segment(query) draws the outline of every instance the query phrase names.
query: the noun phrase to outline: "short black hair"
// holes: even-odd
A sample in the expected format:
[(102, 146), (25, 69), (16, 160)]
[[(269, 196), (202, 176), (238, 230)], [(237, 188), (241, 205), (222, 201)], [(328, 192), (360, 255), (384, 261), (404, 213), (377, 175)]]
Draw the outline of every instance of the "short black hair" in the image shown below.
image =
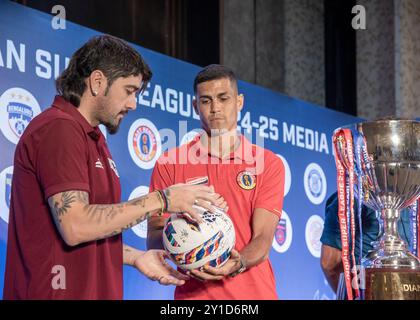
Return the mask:
[(194, 93), (196, 93), (198, 84), (205, 82), (224, 78), (228, 78), (231, 82), (231, 83), (237, 87), (237, 79), (233, 70), (227, 66), (216, 64), (212, 64), (203, 68), (196, 76), (194, 82)]
[(145, 89), (152, 76), (151, 70), (140, 54), (126, 42), (116, 37), (109, 35), (100, 35), (92, 38), (73, 54), (68, 66), (56, 80), (56, 88), (58, 92), (65, 99), (77, 107), (80, 105), (80, 100), (86, 88), (85, 79), (90, 76), (94, 70), (99, 70), (103, 72), (108, 81), (107, 93), (112, 84), (116, 78), (142, 75), (142, 79), (141, 92)]

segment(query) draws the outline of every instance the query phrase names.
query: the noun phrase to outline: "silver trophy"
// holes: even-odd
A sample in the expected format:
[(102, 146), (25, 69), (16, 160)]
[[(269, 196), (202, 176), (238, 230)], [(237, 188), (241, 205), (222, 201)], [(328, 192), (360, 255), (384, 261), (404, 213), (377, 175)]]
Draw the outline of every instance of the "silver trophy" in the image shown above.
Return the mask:
[[(379, 120), (356, 124), (356, 130), (365, 137), (368, 162), (361, 173), (363, 181), (362, 188), (363, 199), (358, 200), (377, 212), (380, 219), (382, 234), (378, 241), (374, 242), (374, 249), (367, 254), (362, 263), (365, 272), (365, 282), (364, 299), (420, 299), (420, 260), (409, 251), (407, 245), (399, 236), (397, 224), (400, 218), (400, 211), (412, 205), (420, 195), (420, 122), (409, 120)], [(357, 183), (355, 189), (355, 196), (359, 195)], [(341, 157), (346, 156), (340, 152)]]

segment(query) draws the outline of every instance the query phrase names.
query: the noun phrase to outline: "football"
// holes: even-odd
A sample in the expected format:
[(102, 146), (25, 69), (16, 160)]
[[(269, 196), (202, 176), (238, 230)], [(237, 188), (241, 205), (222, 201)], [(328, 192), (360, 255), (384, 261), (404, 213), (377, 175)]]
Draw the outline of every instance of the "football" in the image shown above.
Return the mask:
[(163, 244), (165, 249), (169, 254), (173, 262), (181, 268), (187, 270), (197, 269), (205, 265), (216, 267), (222, 266), (230, 257), (230, 253), (235, 244), (235, 230), (231, 219), (223, 210), (215, 207), (215, 213), (211, 212), (201, 207), (194, 206), (202, 215), (203, 221), (199, 224), (187, 218), (181, 214), (173, 214), (166, 220), (163, 232)]

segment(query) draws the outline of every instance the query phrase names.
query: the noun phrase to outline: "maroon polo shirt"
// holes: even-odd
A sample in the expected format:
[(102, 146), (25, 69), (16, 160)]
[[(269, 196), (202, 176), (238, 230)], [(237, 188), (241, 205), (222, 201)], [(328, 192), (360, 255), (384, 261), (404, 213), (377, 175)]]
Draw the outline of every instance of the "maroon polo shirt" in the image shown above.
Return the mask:
[(3, 298), (8, 299), (122, 299), (122, 268), (123, 264), (121, 235), (102, 240), (85, 243), (72, 247), (65, 244), (56, 227), (46, 199), (55, 194), (70, 190), (82, 190), (88, 192), (90, 204), (108, 204), (120, 202), (121, 192), (119, 177), (104, 137), (98, 127), (92, 127), (74, 106), (58, 95), (52, 106), (32, 120), (19, 141), (15, 152), (8, 232), (7, 255)]

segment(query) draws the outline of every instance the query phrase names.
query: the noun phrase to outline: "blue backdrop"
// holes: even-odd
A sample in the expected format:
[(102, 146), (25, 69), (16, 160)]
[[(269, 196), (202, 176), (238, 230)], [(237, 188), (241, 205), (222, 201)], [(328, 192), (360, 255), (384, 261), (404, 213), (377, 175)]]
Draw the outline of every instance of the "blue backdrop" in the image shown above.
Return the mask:
[[(278, 294), (281, 299), (330, 299), (335, 298), (320, 269), (320, 236), (322, 231), (325, 201), (336, 188), (334, 158), (332, 152), (331, 138), (333, 130), (342, 125), (357, 122), (356, 118), (279, 94), (245, 82), (239, 82), (240, 91), (245, 94), (245, 105), (238, 122), (240, 129), (252, 139), (282, 157), (287, 169), (286, 190), (283, 217), (279, 223), (270, 256), (275, 272)], [(55, 94), (54, 79), (65, 67), (72, 53), (97, 32), (68, 22), (65, 30), (55, 30), (52, 26), (53, 16), (4, 0), (0, 0), (0, 241), (0, 295), (3, 287), (7, 234), (8, 209), (14, 152), (16, 144), (23, 130), (31, 119), (50, 105)], [(140, 47), (135, 46), (152, 68), (154, 77), (144, 95), (138, 99), (137, 109), (125, 118), (117, 135), (106, 137), (119, 171), (122, 187), (122, 199), (126, 200), (147, 191), (153, 163), (158, 155), (136, 153), (128, 147), (137, 139), (132, 132), (149, 128), (156, 135), (155, 147), (158, 152), (179, 144), (187, 132), (199, 128), (198, 116), (192, 110), (192, 83), (198, 67)], [(124, 267), (124, 299), (173, 299), (173, 287), (164, 287), (148, 280), (133, 268)], [(145, 249), (145, 225), (141, 224), (124, 233), (124, 241), (134, 247)], [(17, 110), (10, 106), (20, 106)]]

